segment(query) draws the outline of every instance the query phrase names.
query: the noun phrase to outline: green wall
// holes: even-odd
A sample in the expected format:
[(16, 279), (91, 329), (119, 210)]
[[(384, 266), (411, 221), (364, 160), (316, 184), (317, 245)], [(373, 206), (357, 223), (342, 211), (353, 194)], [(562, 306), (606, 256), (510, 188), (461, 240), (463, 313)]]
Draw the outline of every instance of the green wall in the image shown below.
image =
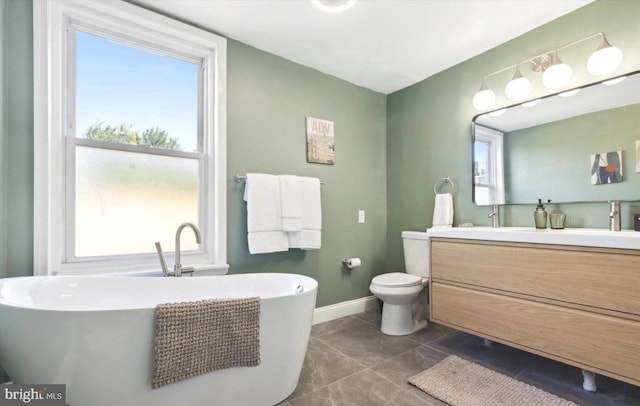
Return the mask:
[(0, 272), (4, 276), (18, 276), (31, 274), (33, 265), (33, 208), (33, 108), (32, 7), (31, 2), (19, 0), (2, 0), (4, 3), (2, 7), (6, 13), (2, 26), (4, 63), (3, 68), (3, 112), (4, 122), (2, 127), (1, 144), (5, 149), (2, 158), (2, 199), (4, 207), (4, 216), (0, 218), (3, 222), (0, 226), (4, 241), (0, 240), (0, 244), (4, 249)]
[[(302, 273), (319, 281), (317, 307), (370, 295), (368, 288), (371, 278), (385, 270), (386, 232), (386, 177), (385, 124), (386, 96), (350, 84), (234, 41), (230, 41), (228, 49), (228, 258), (230, 273), (263, 272)], [(243, 200), (244, 184), (236, 184), (232, 179), (234, 175), (249, 172), (286, 173), (318, 177), (325, 183), (322, 187), (323, 234), (321, 250), (292, 250), (284, 253), (249, 255), (247, 245), (246, 204)], [(311, 164), (306, 162), (305, 116), (335, 121), (336, 165)], [(346, 257), (361, 257), (363, 265), (350, 271), (340, 262)], [(357, 224), (358, 209), (366, 210), (366, 223)]]
[[(640, 104), (627, 106), (588, 114), (507, 133), (504, 138), (505, 162), (505, 190), (510, 202), (535, 202), (539, 198), (556, 202), (621, 200), (640, 200), (640, 174), (635, 173), (635, 142), (640, 139)], [(591, 155), (608, 152), (623, 150), (622, 174), (623, 182), (605, 185), (591, 185)], [(573, 226), (570, 220), (569, 226)]]
[[(387, 196), (388, 270), (403, 269), (402, 249), (400, 234), (402, 230), (423, 230), (431, 225), (434, 198), (433, 185), (443, 176), (452, 176), (459, 187), (454, 199), (454, 224), (471, 222), (477, 225), (490, 226), (489, 207), (477, 207), (472, 203), (471, 188), (471, 145), (470, 122), (478, 112), (472, 107), (472, 97), (478, 89), (484, 76), (513, 64), (601, 31), (605, 33), (609, 41), (624, 52), (624, 62), (615, 74), (634, 71), (640, 67), (640, 2), (631, 0), (599, 0), (427, 79), (415, 85), (389, 95), (387, 99)], [(571, 218), (576, 226), (606, 228), (608, 224), (608, 203), (602, 202), (565, 205), (559, 208)], [(536, 206), (502, 206), (502, 225), (533, 226), (532, 213)], [(574, 62), (572, 54), (566, 61), (572, 64), (576, 73), (567, 88), (575, 87), (593, 80), (585, 74), (586, 59), (592, 49), (583, 49), (584, 61)], [(513, 72), (507, 72), (505, 77), (497, 75), (489, 85), (494, 87), (497, 96), (496, 109), (509, 105), (502, 91)], [(640, 212), (640, 203), (624, 203), (622, 207), (622, 228), (632, 228), (632, 212)], [(531, 99), (545, 94), (538, 78), (530, 76), (534, 87)], [(629, 176), (636, 177), (640, 175), (630, 172)]]

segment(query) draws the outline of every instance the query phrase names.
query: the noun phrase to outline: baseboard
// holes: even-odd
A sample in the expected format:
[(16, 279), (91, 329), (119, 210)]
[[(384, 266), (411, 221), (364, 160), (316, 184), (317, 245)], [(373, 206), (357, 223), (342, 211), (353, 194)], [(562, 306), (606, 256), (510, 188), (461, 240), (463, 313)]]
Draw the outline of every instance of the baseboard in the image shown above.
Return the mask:
[(378, 307), (377, 297), (373, 295), (365, 297), (321, 307), (315, 309), (313, 319), (313, 325), (363, 312), (367, 310), (374, 309)]

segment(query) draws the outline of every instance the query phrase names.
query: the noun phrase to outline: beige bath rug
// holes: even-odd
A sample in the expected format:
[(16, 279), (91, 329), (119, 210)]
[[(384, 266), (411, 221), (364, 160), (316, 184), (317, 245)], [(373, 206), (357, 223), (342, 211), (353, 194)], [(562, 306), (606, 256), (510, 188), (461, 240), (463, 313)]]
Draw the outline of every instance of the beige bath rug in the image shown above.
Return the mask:
[(454, 406), (577, 406), (576, 404), (532, 386), (455, 356), (449, 356), (438, 364), (410, 378), (409, 382), (430, 395)]

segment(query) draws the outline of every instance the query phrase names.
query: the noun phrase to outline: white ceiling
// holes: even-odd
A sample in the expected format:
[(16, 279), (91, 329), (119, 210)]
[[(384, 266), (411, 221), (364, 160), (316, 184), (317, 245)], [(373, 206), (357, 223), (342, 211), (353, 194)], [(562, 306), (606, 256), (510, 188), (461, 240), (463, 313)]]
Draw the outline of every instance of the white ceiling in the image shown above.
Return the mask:
[(214, 32), (369, 89), (387, 94), (409, 86), (585, 5), (594, 0), (360, 0), (351, 8), (339, 14), (320, 11), (307, 0), (129, 0), (135, 3), (193, 23)]

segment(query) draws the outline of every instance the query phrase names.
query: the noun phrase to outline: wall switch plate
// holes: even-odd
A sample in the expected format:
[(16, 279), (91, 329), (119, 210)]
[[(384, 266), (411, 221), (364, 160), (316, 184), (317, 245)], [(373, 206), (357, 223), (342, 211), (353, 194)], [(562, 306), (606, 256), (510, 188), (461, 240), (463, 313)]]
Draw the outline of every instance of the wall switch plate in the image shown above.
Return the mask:
[(358, 213), (358, 223), (363, 224), (361, 223), (365, 223), (365, 211), (363, 210), (359, 210)]

